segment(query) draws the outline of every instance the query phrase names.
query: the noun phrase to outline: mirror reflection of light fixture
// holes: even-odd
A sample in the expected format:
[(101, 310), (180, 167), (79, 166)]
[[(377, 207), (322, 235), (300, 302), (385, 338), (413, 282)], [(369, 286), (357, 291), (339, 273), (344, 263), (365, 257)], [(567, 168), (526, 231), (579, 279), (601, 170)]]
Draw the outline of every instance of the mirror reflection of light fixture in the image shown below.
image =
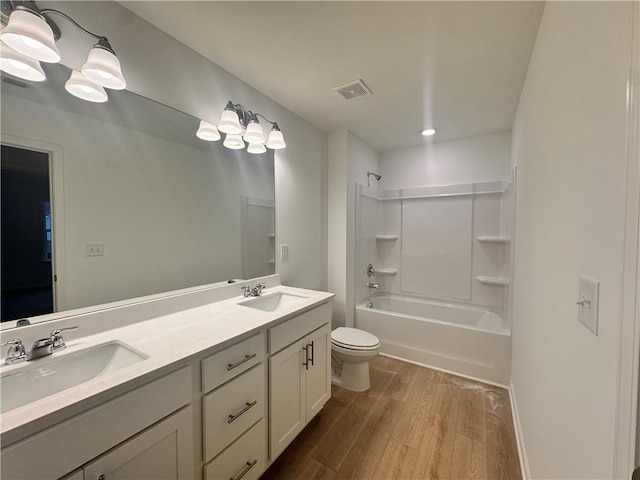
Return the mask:
[(216, 126), (201, 119), (198, 131), (197, 130), (196, 136), (201, 139), (207, 141), (217, 141), (221, 139), (221, 136)]
[(103, 103), (107, 101), (108, 97), (103, 87), (88, 79), (79, 71), (73, 69), (70, 77), (65, 84), (65, 90), (66, 90), (73, 95), (84, 100), (97, 103)]
[(0, 70), (1, 70), (21, 79), (38, 82), (44, 81), (46, 77), (45, 73), (42, 68), (39, 61), (23, 55), (8, 46), (4, 44), (0, 44), (1, 55), (0, 56)]
[(268, 150), (267, 149), (265, 145), (260, 143), (250, 143), (248, 147), (247, 148), (247, 152), (253, 154), (259, 154), (264, 153)]
[(246, 146), (240, 134), (226, 134), (225, 141), (224, 139), (223, 145), (227, 148), (235, 150), (242, 149)]
[[(3, 1), (3, 13), (8, 5), (10, 13), (6, 27), (0, 31), (0, 39), (8, 48), (3, 48), (0, 52), (2, 71), (27, 80), (41, 81), (21, 74), (20, 70), (8, 67), (17, 61), (11, 49), (18, 53), (36, 61), (51, 63), (58, 63), (61, 58), (55, 42), (61, 35), (60, 30), (50, 18), (51, 14), (60, 16), (88, 35), (95, 38), (97, 42), (89, 52), (87, 60), (81, 69), (82, 75), (102, 88), (121, 89), (126, 88), (126, 82), (122, 74), (120, 64), (107, 38), (93, 33), (87, 30), (66, 14), (58, 10), (46, 8), (40, 9), (34, 1)], [(74, 71), (69, 81), (71, 86), (80, 84)], [(95, 89), (99, 97), (93, 96), (91, 102), (106, 95), (106, 92)], [(69, 92), (88, 101), (86, 96), (76, 95), (77, 89), (73, 88), (66, 88)], [(33, 73), (34, 64), (29, 64), (29, 68), (22, 68)], [(90, 88), (85, 85), (85, 90)]]
[[(248, 145), (247, 152), (254, 154), (266, 153), (266, 149), (283, 149), (287, 146), (277, 123), (270, 120), (260, 113), (245, 110), (243, 106), (229, 101), (222, 113), (217, 127), (203, 120), (196, 134), (200, 139), (212, 141), (220, 139), (219, 131), (226, 134), (223, 146), (232, 149), (240, 149), (245, 147), (245, 141)], [(204, 124), (214, 128), (217, 134), (217, 138), (205, 138), (202, 133)], [(272, 128), (266, 139), (258, 117), (271, 124)]]

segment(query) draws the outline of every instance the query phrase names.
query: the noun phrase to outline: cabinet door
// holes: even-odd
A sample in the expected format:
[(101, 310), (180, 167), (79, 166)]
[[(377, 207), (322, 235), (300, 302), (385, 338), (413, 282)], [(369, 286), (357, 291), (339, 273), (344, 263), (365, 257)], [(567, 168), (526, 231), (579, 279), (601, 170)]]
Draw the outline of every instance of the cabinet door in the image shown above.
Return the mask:
[(85, 480), (97, 480), (103, 478), (110, 480), (128, 479), (151, 480), (168, 480), (193, 479), (193, 423), (192, 408), (188, 407), (162, 421), (137, 435), (131, 439), (116, 447), (84, 466)]
[(301, 339), (270, 358), (270, 375), (269, 380), (270, 402), (269, 408), (270, 418), (269, 432), (270, 458), (273, 459), (282, 452), (287, 445), (301, 432), (305, 425), (305, 408), (306, 404), (305, 393), (305, 374), (306, 350), (302, 349), (306, 346), (306, 339)]
[(309, 368), (306, 372), (306, 422), (308, 423), (322, 408), (329, 399), (331, 395), (331, 373), (330, 338), (331, 332), (330, 325), (328, 324), (310, 334), (306, 339), (309, 350)]

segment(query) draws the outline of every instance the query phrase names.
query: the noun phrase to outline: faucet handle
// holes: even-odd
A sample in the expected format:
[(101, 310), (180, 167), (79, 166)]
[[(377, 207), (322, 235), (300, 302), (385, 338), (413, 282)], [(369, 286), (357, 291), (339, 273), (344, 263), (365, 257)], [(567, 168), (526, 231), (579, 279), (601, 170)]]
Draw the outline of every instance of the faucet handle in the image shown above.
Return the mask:
[(16, 339), (1, 343), (0, 346), (10, 345), (4, 363), (6, 365), (8, 365), (20, 362), (25, 361), (27, 357), (26, 351), (23, 343), (21, 340), (16, 338)]
[(66, 344), (62, 336), (61, 332), (64, 331), (76, 330), (79, 327), (75, 326), (71, 326), (73, 327), (68, 327), (60, 329), (56, 329), (52, 330), (50, 335), (51, 349), (52, 353), (56, 351), (62, 350), (66, 348)]

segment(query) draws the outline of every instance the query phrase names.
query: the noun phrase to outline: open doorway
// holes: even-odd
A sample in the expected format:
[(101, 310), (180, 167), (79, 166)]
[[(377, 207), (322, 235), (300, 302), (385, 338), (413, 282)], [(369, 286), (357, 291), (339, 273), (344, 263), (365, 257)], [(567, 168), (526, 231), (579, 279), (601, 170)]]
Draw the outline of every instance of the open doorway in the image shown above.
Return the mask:
[(47, 153), (9, 146), (1, 145), (1, 265), (2, 299), (1, 318), (2, 322), (54, 312), (53, 246), (50, 177), (50, 159)]

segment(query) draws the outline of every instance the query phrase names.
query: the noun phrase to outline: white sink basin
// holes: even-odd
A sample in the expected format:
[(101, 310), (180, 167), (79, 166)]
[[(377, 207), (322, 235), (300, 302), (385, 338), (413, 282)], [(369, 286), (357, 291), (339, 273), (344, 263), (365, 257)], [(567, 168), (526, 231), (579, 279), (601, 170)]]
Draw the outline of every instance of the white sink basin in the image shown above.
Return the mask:
[(3, 413), (96, 378), (142, 361), (149, 357), (120, 342), (111, 342), (84, 349), (75, 352), (63, 353), (55, 353), (45, 358), (27, 362), (5, 374), (0, 379), (0, 411)]
[(289, 294), (289, 293), (278, 292), (271, 294), (262, 296), (251, 299), (240, 303), (240, 305), (268, 312), (273, 312), (288, 307), (305, 299), (310, 298), (305, 296)]

